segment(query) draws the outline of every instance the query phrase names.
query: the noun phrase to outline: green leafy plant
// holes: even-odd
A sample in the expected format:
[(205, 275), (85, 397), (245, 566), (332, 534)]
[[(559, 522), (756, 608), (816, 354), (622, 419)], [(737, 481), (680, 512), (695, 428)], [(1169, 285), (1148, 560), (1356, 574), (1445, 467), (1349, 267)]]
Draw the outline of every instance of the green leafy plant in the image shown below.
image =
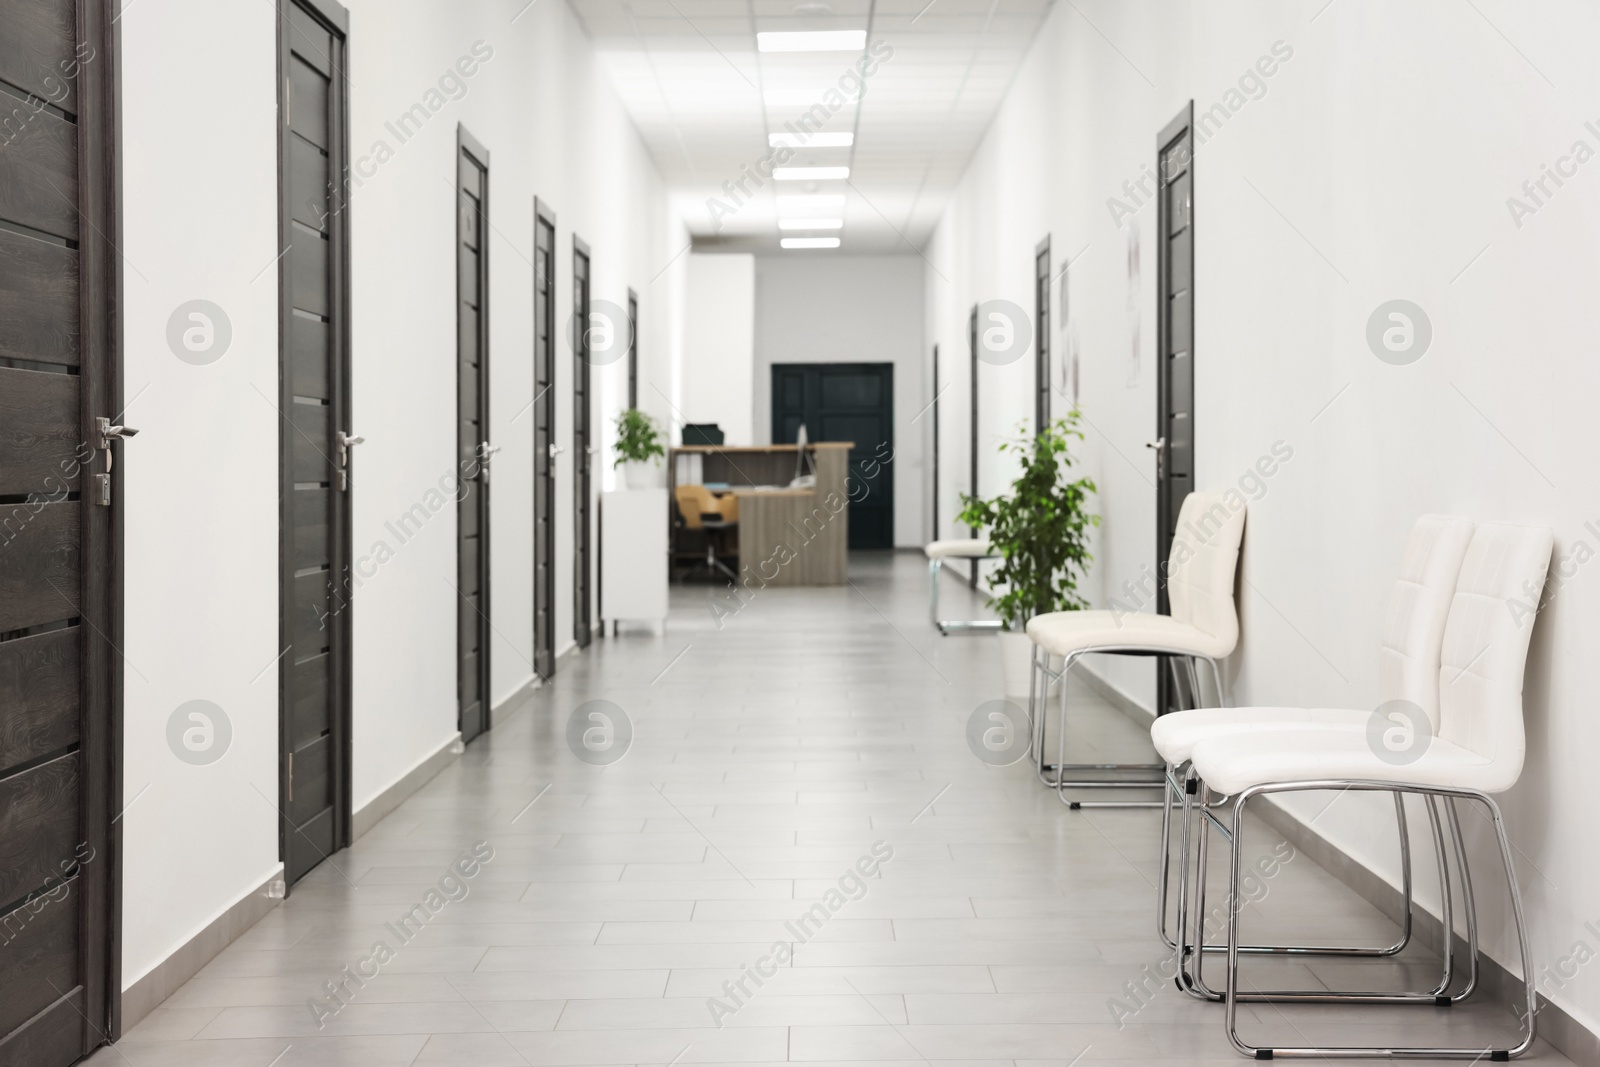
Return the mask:
[(1088, 500), (1097, 490), (1092, 478), (1069, 479), (1072, 441), (1084, 436), (1078, 428), (1079, 414), (1076, 410), (1054, 421), (1036, 436), (1028, 436), (1024, 425), (1018, 438), (1001, 444), (1000, 451), (1023, 454), (1023, 469), (1007, 494), (988, 501), (962, 494), (963, 509), (957, 521), (983, 530), (1001, 562), (992, 576), (1004, 591), (988, 599), (988, 606), (997, 612), (1007, 630), (1021, 631), (1032, 616), (1054, 611), (1077, 610), (1089, 607), (1076, 588), (1091, 559), (1088, 530), (1099, 525), (1100, 516), (1087, 511)]
[(642, 462), (665, 454), (658, 425), (649, 415), (637, 409), (630, 409), (617, 413), (614, 423), (618, 436), (616, 444), (617, 457), (614, 466), (630, 461)]

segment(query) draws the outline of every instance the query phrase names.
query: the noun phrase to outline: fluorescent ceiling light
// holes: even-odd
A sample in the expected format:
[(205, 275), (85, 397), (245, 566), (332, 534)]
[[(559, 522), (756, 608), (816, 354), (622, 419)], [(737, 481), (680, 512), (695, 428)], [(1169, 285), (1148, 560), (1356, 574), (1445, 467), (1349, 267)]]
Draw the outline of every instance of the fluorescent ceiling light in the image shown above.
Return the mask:
[(845, 200), (843, 194), (822, 194), (818, 195), (781, 195), (776, 198), (780, 214), (786, 214), (797, 211), (814, 210), (842, 210)]
[(820, 89), (790, 88), (766, 89), (763, 94), (764, 103), (770, 107), (792, 107), (809, 108), (823, 103), (823, 98), (831, 87), (824, 87)]
[(769, 147), (784, 146), (814, 148), (849, 147), (853, 145), (853, 132), (820, 132), (809, 135), (790, 133), (786, 132), (769, 134)]
[(842, 218), (788, 218), (780, 219), (778, 225), (781, 230), (837, 230), (842, 229), (843, 222)]
[(790, 31), (757, 33), (758, 49), (763, 52), (860, 51), (865, 48), (866, 30), (835, 30), (831, 31)]
[(792, 237), (780, 239), (780, 246), (784, 249), (830, 249), (840, 247), (841, 241), (836, 237)]
[(848, 179), (850, 169), (846, 166), (788, 166), (774, 168), (773, 178), (780, 181), (799, 180), (823, 180)]

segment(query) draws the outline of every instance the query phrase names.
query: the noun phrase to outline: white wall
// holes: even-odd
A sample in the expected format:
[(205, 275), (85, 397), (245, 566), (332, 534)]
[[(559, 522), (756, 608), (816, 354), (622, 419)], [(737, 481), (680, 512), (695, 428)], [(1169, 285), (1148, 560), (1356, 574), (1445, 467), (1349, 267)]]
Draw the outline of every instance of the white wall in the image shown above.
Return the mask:
[(933, 421), (924, 408), (932, 397), (928, 387), (929, 359), (924, 343), (924, 262), (915, 255), (869, 256), (789, 253), (756, 257), (755, 292), (755, 354), (753, 414), (755, 442), (771, 442), (771, 366), (775, 363), (847, 362), (886, 362), (894, 364), (895, 544), (920, 547), (927, 540), (924, 475), (927, 430)]
[(753, 365), (755, 268), (753, 255), (737, 253), (719, 254), (692, 253), (688, 256), (682, 398), (673, 426), (679, 431), (684, 423), (717, 423), (724, 432), (726, 445), (755, 444), (751, 407)]
[[(557, 438), (568, 447), (557, 468), (558, 643), (572, 645), (572, 473), (571, 236), (576, 231), (593, 249), (592, 297), (623, 305), (630, 285), (641, 299), (641, 406), (666, 421), (682, 385), (678, 346), (688, 236), (669, 212), (660, 179), (565, 3), (354, 0), (350, 19), (351, 147), (358, 162), (382, 139), (395, 151), (352, 192), (353, 430), (367, 438), (355, 457), (353, 542), (358, 561), (385, 540), (395, 554), (363, 583), (354, 600), (354, 803), (360, 809), (455, 734), (455, 510), (448, 507), (403, 546), (384, 528), (453, 468), (455, 424), (455, 126), (462, 121), (491, 152), (491, 438), (501, 446), (493, 478), (493, 697), (505, 698), (531, 677), (532, 219), (535, 193), (557, 210)], [(122, 17), (127, 420), (145, 431), (127, 451), (126, 786), (126, 849), (124, 987), (139, 978), (277, 868), (277, 717), (278, 557), (277, 293), (276, 32), (271, 4), (132, 3)], [(235, 728), (230, 752), (210, 768), (185, 767), (165, 749), (165, 721), (179, 702), (200, 697), (222, 705)], [(163, 339), (171, 310), (195, 297), (220, 303), (234, 324), (232, 348), (210, 367), (177, 361)], [(494, 55), (402, 145), (384, 126), (437, 88), (441, 76), (480, 40)], [(626, 402), (626, 361), (594, 367), (597, 492), (610, 475), (610, 415)]]
[[(1332, 4), (1083, 0), (1055, 7), (928, 249), (929, 341), (940, 343), (954, 413), (966, 410), (966, 313), (973, 302), (1000, 296), (1029, 307), (1033, 246), (1050, 232), (1057, 262), (1074, 255), (1067, 313), (1057, 304), (1055, 352), (1074, 328), (1081, 346), (1086, 469), (1099, 480), (1102, 526), (1090, 594), (1100, 607), (1154, 558), (1153, 462), (1142, 445), (1154, 435), (1154, 208), (1117, 221), (1107, 204), (1153, 160), (1156, 134), (1192, 96), (1198, 114), (1223, 101), (1229, 117), (1196, 154), (1197, 460), (1201, 486), (1230, 486), (1279, 439), (1295, 451), (1252, 505), (1242, 565), (1240, 650), (1228, 666), (1237, 703), (1373, 706), (1380, 622), (1403, 544), (1414, 517), (1428, 510), (1554, 527), (1565, 580), (1534, 628), (1524, 700), (1530, 753), (1520, 784), (1504, 799), (1538, 959), (1552, 964), (1592, 936), (1600, 862), (1587, 795), (1587, 754), (1600, 739), (1600, 687), (1583, 659), (1600, 632), (1600, 574), (1582, 565), (1600, 544), (1592, 528), (1600, 485), (1582, 431), (1596, 380), (1589, 295), (1600, 282), (1600, 169), (1585, 165), (1540, 196), (1536, 213), (1515, 219), (1507, 201), (1583, 141), (1592, 155), (1600, 141), (1579, 101), (1594, 98), (1596, 28), (1581, 5), (1353, 0)], [(1392, 819), (1368, 798), (1343, 796), (1317, 821), (1315, 829), (1396, 883)], [(1431, 350), (1410, 367), (1380, 363), (1364, 340), (1368, 316), (1394, 297), (1421, 304), (1434, 326)], [(1028, 392), (1011, 367), (982, 367), (983, 492), (999, 491), (1011, 472), (992, 452), (991, 434), (1029, 415)], [(1481, 819), (1468, 815), (1490, 952), (1516, 971), (1495, 860)], [(1600, 967), (1541, 990), (1591, 1029), (1600, 1029)], [(965, 481), (965, 420), (946, 419), (941, 509), (948, 516)], [(1143, 268), (1132, 298), (1141, 322), (1141, 367), (1130, 374), (1129, 227), (1139, 230)], [(1106, 663), (1112, 678), (1149, 700), (1149, 667)], [(1278, 43), (1293, 51), (1258, 83), (1239, 79)], [(1297, 810), (1310, 819), (1324, 800), (1308, 798)]]
[[(126, 543), (124, 643), (123, 985), (133, 982), (278, 869), (278, 673), (271, 667), (278, 653), (278, 294), (273, 263), (277, 254), (276, 42), (273, 7), (176, 0), (135, 6), (122, 18), (123, 320), (126, 422), (142, 431), (119, 456)], [(207, 766), (184, 765), (166, 747), (166, 721), (180, 704), (198, 698), (221, 706), (233, 730), (231, 746), (222, 759)], [(166, 345), (167, 321), (180, 303), (206, 299), (222, 307), (232, 325), (232, 343), (218, 361), (201, 367), (180, 361)]]

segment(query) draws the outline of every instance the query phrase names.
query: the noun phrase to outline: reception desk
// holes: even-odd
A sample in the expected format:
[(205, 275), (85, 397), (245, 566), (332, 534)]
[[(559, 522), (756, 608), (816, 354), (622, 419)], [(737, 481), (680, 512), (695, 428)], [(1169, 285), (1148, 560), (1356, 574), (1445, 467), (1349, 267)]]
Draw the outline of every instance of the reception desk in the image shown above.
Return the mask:
[[(668, 470), (673, 487), (687, 475), (718, 493), (733, 493), (738, 499), (739, 584), (782, 586), (844, 585), (847, 577), (848, 518), (849, 503), (847, 477), (850, 442), (821, 442), (804, 446), (805, 457), (798, 456), (800, 445), (779, 445), (742, 447), (688, 446), (671, 449)], [(799, 489), (787, 487), (795, 477), (798, 463), (806, 474), (815, 471), (816, 487)], [(681, 469), (699, 467), (698, 475)]]

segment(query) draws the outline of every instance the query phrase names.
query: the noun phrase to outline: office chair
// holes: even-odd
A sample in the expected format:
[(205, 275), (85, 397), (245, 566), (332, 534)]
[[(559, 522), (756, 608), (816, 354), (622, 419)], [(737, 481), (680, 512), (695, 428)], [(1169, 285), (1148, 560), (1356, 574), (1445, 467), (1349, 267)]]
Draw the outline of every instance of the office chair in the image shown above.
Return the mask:
[[(731, 494), (719, 498), (701, 484), (681, 484), (674, 487), (675, 499), (683, 529), (704, 531), (706, 536), (706, 557), (702, 564), (712, 576), (723, 574), (733, 583), (737, 583), (737, 574), (717, 557), (729, 551), (727, 545), (728, 531), (738, 529), (738, 498)], [(686, 574), (693, 573), (701, 565), (695, 565)]]

